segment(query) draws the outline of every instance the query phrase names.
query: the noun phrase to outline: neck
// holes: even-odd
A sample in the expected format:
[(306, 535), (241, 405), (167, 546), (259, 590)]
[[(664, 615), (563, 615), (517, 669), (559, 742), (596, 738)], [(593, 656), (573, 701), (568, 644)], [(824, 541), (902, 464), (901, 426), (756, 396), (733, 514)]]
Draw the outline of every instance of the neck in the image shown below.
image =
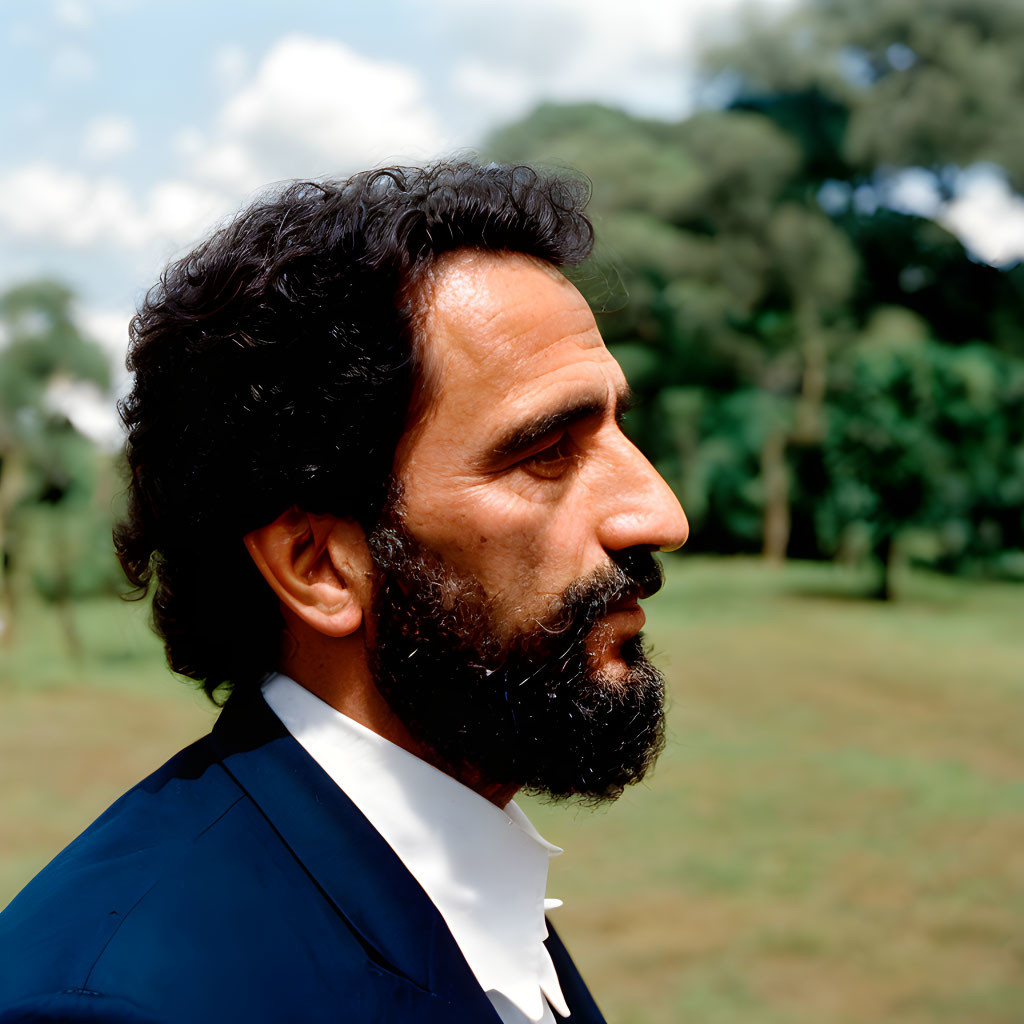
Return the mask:
[(473, 768), (453, 768), (441, 762), (429, 747), (414, 737), (384, 699), (373, 681), (365, 639), (362, 630), (341, 638), (327, 637), (292, 621), (288, 623), (279, 669), (336, 710), (447, 774), (502, 809), (513, 797), (520, 787), (514, 784), (493, 783), (486, 780)]

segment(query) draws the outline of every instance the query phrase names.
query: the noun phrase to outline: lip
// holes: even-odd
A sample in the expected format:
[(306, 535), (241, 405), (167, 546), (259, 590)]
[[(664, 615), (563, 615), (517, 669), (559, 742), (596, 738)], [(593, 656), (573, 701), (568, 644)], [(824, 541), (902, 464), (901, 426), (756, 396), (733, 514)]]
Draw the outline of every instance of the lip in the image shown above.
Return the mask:
[(645, 613), (636, 600), (622, 602), (611, 607), (602, 622), (616, 633), (624, 635), (634, 635), (642, 629), (646, 621)]

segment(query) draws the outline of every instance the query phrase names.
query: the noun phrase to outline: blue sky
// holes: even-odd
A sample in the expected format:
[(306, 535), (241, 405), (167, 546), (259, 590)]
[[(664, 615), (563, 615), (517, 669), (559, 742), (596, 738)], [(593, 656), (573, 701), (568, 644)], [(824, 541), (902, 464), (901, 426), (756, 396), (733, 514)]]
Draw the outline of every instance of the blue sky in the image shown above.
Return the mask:
[(492, 127), (525, 113), (541, 99), (599, 99), (653, 116), (678, 117), (689, 108), (693, 59), (702, 32), (728, 21), (729, 1), (634, 0), (627, 18), (622, 4), (597, 0), (521, 0), (515, 5), (467, 0), (378, 0), (374, 4), (326, 0), (204, 0), (8, 0), (0, 9), (0, 287), (43, 273), (67, 279), (80, 296), (84, 316), (114, 354), (123, 346), (125, 318), (164, 263), (270, 180), (347, 172), (396, 159), (420, 159), (476, 145)]
[[(284, 178), (337, 175), (395, 160), (420, 160), (478, 144), (491, 128), (527, 113), (539, 100), (600, 100), (650, 117), (681, 118), (693, 107), (695, 59), (705, 41), (734, 32), (744, 0), (504, 0), (104, 0), (2, 0), (0, 18), (0, 289), (43, 273), (65, 279), (78, 293), (81, 319), (119, 364), (123, 359), (127, 320), (162, 266), (235, 210), (262, 185)], [(966, 232), (984, 221), (1003, 236), (1024, 237), (1024, 203), (1009, 220), (1005, 189), (982, 173), (978, 186), (989, 204), (945, 212)], [(907, 203), (930, 203), (926, 181), (897, 183)], [(758, 0), (768, 18), (789, 7), (794, 0)]]

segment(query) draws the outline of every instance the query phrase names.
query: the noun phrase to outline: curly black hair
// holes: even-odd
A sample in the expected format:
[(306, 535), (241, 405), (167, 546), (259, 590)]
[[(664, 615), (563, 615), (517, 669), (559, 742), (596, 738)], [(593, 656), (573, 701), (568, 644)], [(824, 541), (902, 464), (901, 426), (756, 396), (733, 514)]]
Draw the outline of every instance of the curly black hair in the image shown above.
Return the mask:
[(594, 233), (585, 212), (590, 186), (570, 176), (542, 174), (528, 167), (446, 161), (423, 167), (392, 167), (364, 172), (342, 181), (297, 182), (265, 195), (164, 272), (131, 323), (128, 369), (134, 373), (134, 388), (119, 406), (128, 434), (128, 510), (113, 534), (121, 566), (141, 597), (155, 580), (152, 617), (174, 671), (197, 680), (210, 697), (256, 685), (275, 667), (283, 622), (276, 598), (253, 564), (241, 538), (293, 506), (357, 520), (369, 531), (378, 519), (389, 487), (395, 447), (407, 425), (424, 373), (415, 342), (417, 284), (442, 253), (462, 248), (520, 252), (563, 266), (580, 263), (590, 253)]

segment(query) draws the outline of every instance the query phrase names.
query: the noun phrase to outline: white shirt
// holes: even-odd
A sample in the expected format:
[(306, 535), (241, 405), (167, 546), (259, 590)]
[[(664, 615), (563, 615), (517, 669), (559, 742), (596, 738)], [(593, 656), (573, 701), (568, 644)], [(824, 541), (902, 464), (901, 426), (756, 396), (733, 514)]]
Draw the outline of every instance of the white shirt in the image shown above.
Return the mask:
[(563, 851), (542, 838), (514, 801), (502, 809), (438, 769), (334, 709), (287, 676), (278, 673), (263, 683), (263, 696), (291, 734), (342, 789), (396, 853), (440, 912), (474, 975), (490, 999), (503, 1024), (555, 1024), (551, 1006), (563, 1017), (570, 1016), (552, 962), (543, 942), (547, 935), (544, 911), (562, 904), (545, 898), (549, 860)]

